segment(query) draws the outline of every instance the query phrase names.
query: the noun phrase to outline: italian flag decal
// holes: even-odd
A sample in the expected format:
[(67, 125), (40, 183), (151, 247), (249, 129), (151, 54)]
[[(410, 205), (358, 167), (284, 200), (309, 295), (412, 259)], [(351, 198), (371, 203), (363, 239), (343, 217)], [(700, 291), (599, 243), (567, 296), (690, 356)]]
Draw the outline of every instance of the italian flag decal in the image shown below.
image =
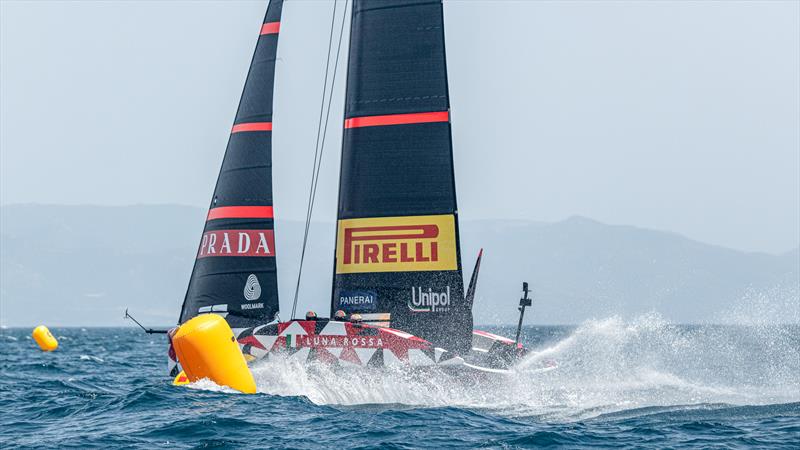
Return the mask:
[(298, 346), (298, 340), (296, 336), (292, 335), (286, 335), (286, 344), (287, 348), (293, 348)]

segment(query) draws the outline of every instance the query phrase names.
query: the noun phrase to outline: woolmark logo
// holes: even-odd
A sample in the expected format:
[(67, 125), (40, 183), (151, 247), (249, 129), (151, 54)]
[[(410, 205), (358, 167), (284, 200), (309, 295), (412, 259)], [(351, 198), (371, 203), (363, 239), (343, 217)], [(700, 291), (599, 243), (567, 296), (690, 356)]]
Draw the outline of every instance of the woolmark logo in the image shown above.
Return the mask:
[(448, 312), (451, 305), (450, 288), (448, 285), (444, 292), (435, 292), (429, 287), (426, 291), (421, 287), (411, 287), (411, 297), (408, 301), (408, 306), (411, 311), (418, 312)]
[(209, 231), (203, 234), (200, 248), (197, 258), (226, 256), (241, 257), (275, 256), (274, 249), (274, 230), (217, 230), (215, 231)]
[(244, 298), (249, 301), (251, 301), (259, 299), (261, 294), (261, 287), (258, 279), (255, 274), (250, 274), (247, 279), (245, 284), (244, 291)]
[(439, 215), (437, 216), (416, 216), (352, 219), (340, 220), (337, 235), (337, 273), (386, 272), (453, 270), (457, 268), (454, 215)]

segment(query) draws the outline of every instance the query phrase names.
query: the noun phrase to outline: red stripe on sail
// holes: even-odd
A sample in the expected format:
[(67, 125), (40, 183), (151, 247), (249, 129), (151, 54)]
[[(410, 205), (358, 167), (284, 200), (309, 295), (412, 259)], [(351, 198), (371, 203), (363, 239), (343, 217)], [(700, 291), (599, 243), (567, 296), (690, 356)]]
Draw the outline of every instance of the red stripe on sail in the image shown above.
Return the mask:
[(251, 123), (245, 123), (237, 124), (232, 127), (232, 133), (244, 132), (263, 131), (272, 131), (272, 122), (253, 122)]
[(277, 34), (279, 33), (280, 26), (280, 22), (271, 22), (267, 23), (264, 23), (261, 28), (260, 35)]
[(234, 218), (261, 219), (269, 219), (273, 218), (273, 206), (233, 206), (231, 207), (223, 207), (213, 208), (208, 211), (207, 221), (219, 219)]
[(449, 114), (446, 110), (441, 112), (431, 112), (387, 115), (369, 116), (351, 118), (345, 120), (345, 128), (354, 128), (376, 126), (399, 125), (424, 123), (445, 122), (449, 122)]

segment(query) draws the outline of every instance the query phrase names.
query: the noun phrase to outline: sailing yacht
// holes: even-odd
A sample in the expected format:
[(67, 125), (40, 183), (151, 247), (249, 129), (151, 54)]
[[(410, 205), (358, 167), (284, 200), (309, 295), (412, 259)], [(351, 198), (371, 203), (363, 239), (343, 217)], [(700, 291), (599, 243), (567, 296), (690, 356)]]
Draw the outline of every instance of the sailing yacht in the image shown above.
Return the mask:
[[(279, 306), (272, 176), (273, 95), (277, 48), (281, 30), (282, 0), (271, 0), (265, 16), (215, 188), (180, 317), (179, 324), (207, 312), (225, 317), (248, 361), (279, 355), (302, 361), (317, 361), (345, 366), (432, 366), (505, 370), (527, 352), (517, 341), (474, 329), (472, 310), (480, 258), (474, 269), (469, 288), (465, 293), (459, 236), (442, 4), (441, 0), (352, 0), (339, 188), (338, 211), (330, 313), (341, 310), (360, 321), (278, 319)], [(173, 376), (181, 371), (173, 349), (169, 348)]]

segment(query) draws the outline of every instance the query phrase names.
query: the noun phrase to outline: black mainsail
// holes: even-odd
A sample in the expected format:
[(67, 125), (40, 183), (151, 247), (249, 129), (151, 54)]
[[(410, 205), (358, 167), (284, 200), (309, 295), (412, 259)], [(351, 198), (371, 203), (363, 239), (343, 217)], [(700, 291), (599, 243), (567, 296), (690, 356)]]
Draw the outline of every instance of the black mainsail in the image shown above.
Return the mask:
[(441, 0), (354, 0), (353, 4), (340, 183), (332, 309), (362, 314), (365, 321), (385, 324), (421, 337), (449, 350), (465, 353), (470, 349), (472, 326), (471, 306), (465, 301), (459, 243), (442, 7)]
[(214, 312), (225, 316), (233, 328), (247, 327), (271, 321), (279, 310), (275, 250), (272, 181), (272, 112), (274, 79), (278, 38), (283, 0), (271, 0), (261, 29), (212, 199), (200, 245), (180, 316), (181, 323), (203, 312)]

